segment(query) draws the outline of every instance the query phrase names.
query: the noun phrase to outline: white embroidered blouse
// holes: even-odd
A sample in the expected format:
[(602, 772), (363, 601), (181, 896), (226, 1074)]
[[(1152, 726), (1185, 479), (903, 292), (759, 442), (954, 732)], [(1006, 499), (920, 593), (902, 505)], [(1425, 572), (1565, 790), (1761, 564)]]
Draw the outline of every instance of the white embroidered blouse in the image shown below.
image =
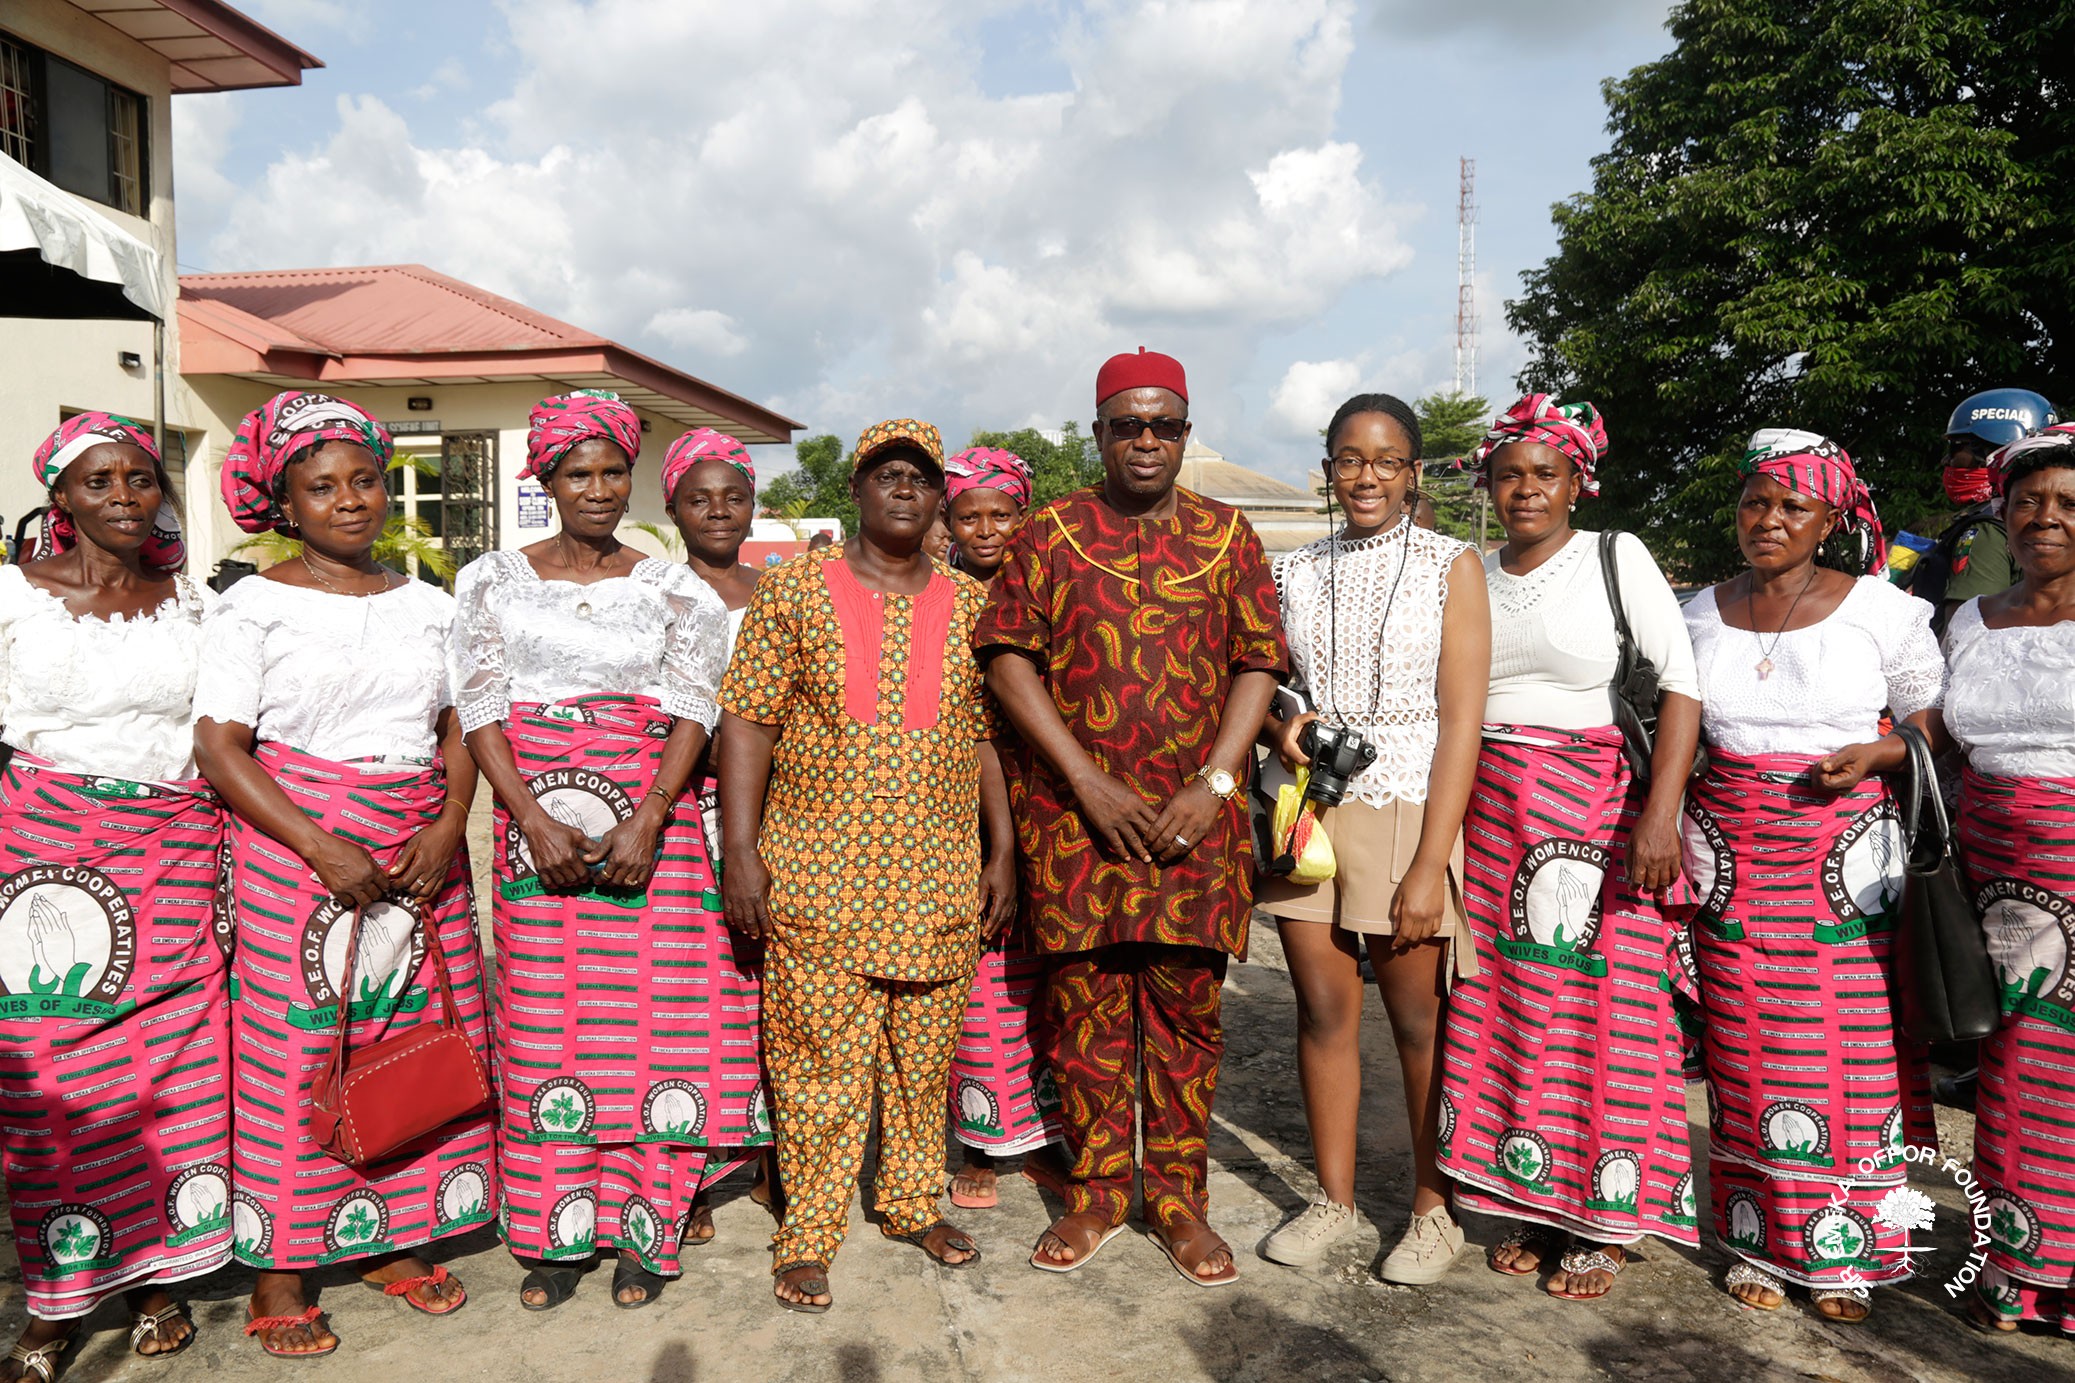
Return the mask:
[(588, 584), (542, 579), (522, 551), (490, 552), (465, 567), (456, 582), (458, 610), (447, 657), (463, 731), (506, 720), (514, 703), (551, 703), (582, 695), (606, 693), (655, 698), (667, 714), (699, 722), (710, 731), (718, 721), (717, 689), (729, 654), (729, 614), (719, 596), (687, 566), (647, 557), (627, 575)]
[(176, 592), (150, 614), (135, 619), (75, 617), (60, 598), (32, 584), (17, 566), (0, 567), (0, 739), (67, 772), (155, 782), (194, 778), (192, 701), (200, 658), (202, 620), (215, 596), (184, 576), (176, 578)]
[(1392, 800), (1424, 803), (1438, 732), (1437, 679), (1450, 565), (1468, 548), (1464, 543), (1402, 521), (1386, 532), (1351, 542), (1323, 538), (1276, 559), (1272, 566), (1288, 643), (1301, 689), (1325, 721), (1359, 731), (1379, 751), (1375, 762), (1351, 780), (1349, 794), (1376, 808)]
[[(1492, 604), (1492, 679), (1484, 717), (1487, 723), (1577, 730), (1613, 724), (1612, 681), (1618, 666), (1619, 644), (1602, 568), (1599, 533), (1578, 531), (1563, 549), (1532, 571), (1518, 576), (1505, 573), (1495, 552), (1484, 557)], [(1658, 668), (1661, 691), (1699, 698), (1693, 650), (1676, 596), (1639, 537), (1624, 532), (1616, 538), (1615, 554), (1622, 601), (1637, 648)]]
[[(1738, 755), (1787, 754), (1820, 756), (1875, 738), (1884, 708), (1900, 719), (1940, 704), (1945, 690), (1945, 663), (1929, 626), (1932, 607), (1876, 576), (1862, 576), (1831, 615), (1809, 627), (1773, 636), (1725, 625), (1712, 588), (1701, 593), (1686, 607), (1703, 703), (1703, 735), (1708, 744)], [(1774, 669), (1761, 679), (1756, 665), (1768, 656)]]
[(1983, 623), (1978, 600), (1969, 600), (1955, 612), (1947, 632), (1949, 679), (1943, 715), (1947, 727), (1965, 748), (1970, 765), (1979, 773), (1998, 777), (2075, 778), (2075, 622), (1995, 629)]
[(203, 624), (203, 668), (195, 695), (195, 716), (253, 727), (258, 740), (279, 743), (331, 761), (378, 759), (430, 763), (437, 755), (437, 714), (450, 703), (445, 674), (445, 646), (454, 611), (454, 599), (441, 589), (413, 579), (377, 595), (358, 597), (288, 585), (261, 577), (244, 578), (223, 595)]

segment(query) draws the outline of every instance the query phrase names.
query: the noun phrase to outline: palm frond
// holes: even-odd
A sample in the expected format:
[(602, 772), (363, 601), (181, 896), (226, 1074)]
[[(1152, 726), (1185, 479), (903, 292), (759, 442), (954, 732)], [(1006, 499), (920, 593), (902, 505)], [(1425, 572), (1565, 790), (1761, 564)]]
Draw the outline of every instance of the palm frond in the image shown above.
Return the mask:
[(673, 527), (667, 528), (649, 521), (636, 521), (630, 526), (654, 538), (662, 548), (665, 555), (673, 559), (682, 558), (684, 547), (681, 536)]

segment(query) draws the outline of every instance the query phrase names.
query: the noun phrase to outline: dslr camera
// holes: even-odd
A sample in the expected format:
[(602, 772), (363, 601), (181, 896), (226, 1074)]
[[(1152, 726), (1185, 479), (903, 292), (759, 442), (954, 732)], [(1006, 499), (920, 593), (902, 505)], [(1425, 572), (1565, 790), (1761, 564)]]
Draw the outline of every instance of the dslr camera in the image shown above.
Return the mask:
[(1305, 723), (1298, 744), (1310, 761), (1305, 798), (1326, 807), (1339, 806), (1345, 795), (1350, 779), (1374, 763), (1378, 755), (1378, 749), (1353, 730), (1329, 725), (1320, 719)]

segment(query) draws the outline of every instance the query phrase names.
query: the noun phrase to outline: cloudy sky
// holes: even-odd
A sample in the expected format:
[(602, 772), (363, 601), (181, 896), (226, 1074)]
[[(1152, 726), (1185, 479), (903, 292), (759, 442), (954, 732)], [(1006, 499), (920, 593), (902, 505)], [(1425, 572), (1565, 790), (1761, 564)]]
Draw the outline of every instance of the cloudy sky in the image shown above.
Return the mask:
[(1047, 426), (1092, 416), (1092, 373), (1107, 353), (1143, 345), (1178, 355), (1188, 368), (1198, 437), (1244, 463), (1291, 478), (1314, 462), (1317, 430), (1340, 399), (1362, 387), (1413, 395), (1450, 383), (1453, 367), (1458, 157), (1477, 159), (1483, 393), (1508, 398), (1523, 352), (1505, 331), (1501, 303), (1553, 248), (1548, 205), (1588, 185), (1590, 158), (1605, 147), (1599, 82), (1665, 51), (1663, 0), (666, 0), (241, 0), (242, 7), (327, 62), (298, 88), (176, 100), (180, 263), (195, 271), (419, 261), (618, 339), (823, 430), (849, 435), (879, 416), (923, 415), (960, 444), (975, 427)]

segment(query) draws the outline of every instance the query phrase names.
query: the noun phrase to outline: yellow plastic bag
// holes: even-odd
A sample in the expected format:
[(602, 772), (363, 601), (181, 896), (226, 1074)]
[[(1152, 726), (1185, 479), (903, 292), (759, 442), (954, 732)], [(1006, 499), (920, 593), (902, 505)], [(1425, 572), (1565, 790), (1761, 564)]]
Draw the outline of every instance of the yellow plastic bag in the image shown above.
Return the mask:
[(1278, 855), (1293, 857), (1296, 865), (1286, 877), (1296, 884), (1314, 885), (1334, 878), (1337, 864), (1331, 843), (1317, 816), (1317, 804), (1306, 801), (1304, 795), (1308, 782), (1308, 769), (1300, 767), (1293, 782), (1279, 787), (1273, 823), (1274, 839), (1278, 846)]

